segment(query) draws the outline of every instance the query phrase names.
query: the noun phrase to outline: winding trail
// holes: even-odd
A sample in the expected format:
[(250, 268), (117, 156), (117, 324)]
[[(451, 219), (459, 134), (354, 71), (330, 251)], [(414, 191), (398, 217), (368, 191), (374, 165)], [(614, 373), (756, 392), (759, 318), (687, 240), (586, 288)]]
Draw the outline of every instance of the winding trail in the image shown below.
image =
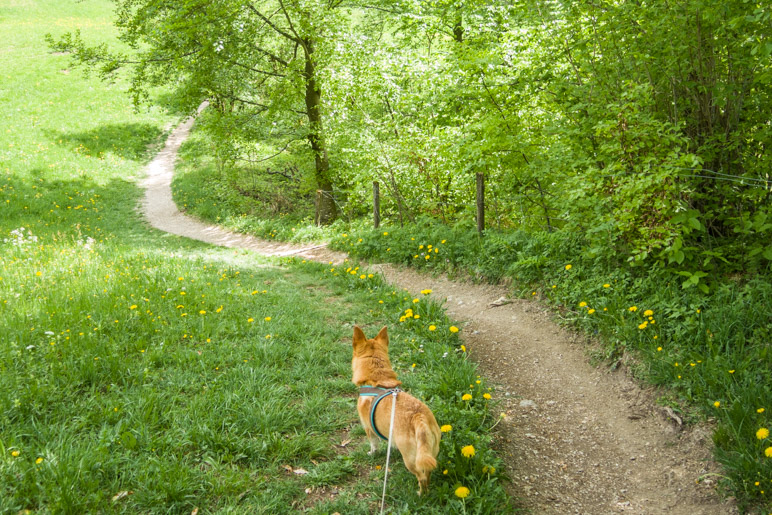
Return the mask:
[[(492, 306), (495, 301), (510, 294), (505, 287), (456, 282), (389, 265), (371, 265), (393, 284), (416, 294), (425, 287), (433, 290), (432, 297), (444, 301), (449, 314), (464, 324), (463, 337), (471, 355), (494, 388), (494, 393), (507, 415), (495, 432), (496, 446), (505, 463), (512, 483), (507, 487), (519, 506), (535, 514), (610, 514), (614, 513), (695, 515), (732, 514), (738, 511), (731, 500), (722, 501), (716, 494), (717, 465), (710, 460), (710, 429), (702, 426), (682, 428), (672, 415), (656, 404), (657, 392), (640, 388), (621, 366), (616, 372), (588, 365), (588, 352), (593, 344), (553, 323), (550, 313), (533, 301), (510, 299), (506, 305)], [(295, 255), (320, 261), (341, 263), (347, 255), (327, 249), (324, 245), (298, 245), (272, 242), (232, 232), (199, 221), (179, 212), (173, 201), (170, 186), (178, 149), (189, 133), (193, 120), (188, 118), (173, 131), (162, 150), (148, 166), (142, 209), (151, 226), (166, 232), (222, 246), (249, 249), (264, 255), (279, 256)]]

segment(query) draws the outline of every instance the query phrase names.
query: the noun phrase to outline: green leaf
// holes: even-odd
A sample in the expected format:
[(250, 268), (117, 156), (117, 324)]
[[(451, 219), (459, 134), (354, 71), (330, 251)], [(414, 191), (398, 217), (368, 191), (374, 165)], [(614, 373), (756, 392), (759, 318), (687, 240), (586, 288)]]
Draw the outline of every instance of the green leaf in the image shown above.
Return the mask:
[(136, 448), (137, 444), (137, 439), (130, 431), (126, 431), (121, 434), (120, 440), (122, 445), (127, 449), (132, 450)]

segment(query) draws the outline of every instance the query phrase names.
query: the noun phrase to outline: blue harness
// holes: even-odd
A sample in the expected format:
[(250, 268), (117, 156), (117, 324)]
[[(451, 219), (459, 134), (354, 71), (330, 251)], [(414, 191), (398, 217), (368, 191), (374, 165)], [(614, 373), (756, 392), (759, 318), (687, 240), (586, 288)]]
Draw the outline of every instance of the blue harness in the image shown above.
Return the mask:
[(379, 432), (375, 424), (374, 418), (376, 409), (378, 405), (384, 398), (393, 393), (403, 391), (398, 387), (388, 389), (365, 385), (360, 387), (360, 396), (372, 397), (376, 397), (371, 406), (370, 415), (370, 420), (371, 426), (376, 435), (383, 440), (388, 440), (388, 438)]

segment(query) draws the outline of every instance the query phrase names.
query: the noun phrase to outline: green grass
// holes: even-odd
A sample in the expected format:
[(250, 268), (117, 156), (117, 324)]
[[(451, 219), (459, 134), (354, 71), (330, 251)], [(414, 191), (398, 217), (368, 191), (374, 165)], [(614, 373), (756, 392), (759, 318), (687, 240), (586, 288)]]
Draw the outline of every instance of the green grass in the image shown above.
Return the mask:
[[(359, 323), (371, 335), (383, 325), (391, 327), (393, 365), (408, 389), (431, 405), (440, 423), (453, 425), (442, 441), (439, 467), (426, 498), (416, 496), (417, 482), (395, 455), (387, 500), (392, 513), (491, 513), (509, 510), (500, 460), (489, 447), (494, 407), (483, 395), (489, 391), (459, 345), (459, 339), (439, 306), (423, 298), (417, 302), (363, 272), (289, 260), (269, 260), (244, 251), (218, 249), (149, 230), (135, 209), (140, 196), (135, 180), (174, 117), (158, 109), (133, 111), (124, 92), (125, 83), (105, 84), (69, 69), (68, 57), (48, 53), (43, 35), (82, 27), (86, 38), (110, 38), (108, 2), (19, 2), (0, 7), (0, 70), (0, 101), (13, 116), (0, 134), (0, 324), (4, 329), (0, 352), (0, 513), (189, 513), (197, 507), (200, 513), (372, 513), (380, 498), (385, 452), (368, 457), (369, 446), (356, 416), (356, 389), (350, 380), (352, 326)], [(453, 494), (459, 485), (472, 489), (464, 502)], [(399, 321), (409, 307), (423, 318)], [(475, 457), (461, 457), (461, 447), (474, 445)]]

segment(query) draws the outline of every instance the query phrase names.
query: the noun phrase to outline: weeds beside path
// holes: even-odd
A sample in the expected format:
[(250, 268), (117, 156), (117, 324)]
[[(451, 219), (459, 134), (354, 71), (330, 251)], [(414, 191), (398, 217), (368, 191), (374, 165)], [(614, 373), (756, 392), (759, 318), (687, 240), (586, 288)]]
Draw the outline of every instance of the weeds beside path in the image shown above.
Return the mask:
[[(496, 393), (508, 415), (497, 433), (498, 446), (513, 480), (510, 490), (521, 506), (535, 513), (624, 513), (723, 514), (737, 512), (731, 501), (721, 501), (715, 491), (716, 466), (710, 460), (710, 432), (702, 427), (680, 428), (655, 401), (653, 392), (640, 389), (623, 371), (607, 372), (587, 364), (587, 346), (552, 322), (548, 314), (535, 303), (518, 300), (494, 308), (490, 304), (508, 293), (504, 287), (459, 283), (388, 265), (376, 266), (389, 281), (416, 294), (421, 289), (433, 289), (432, 298), (445, 299), (449, 313), (464, 322), (463, 336), (474, 360), (496, 388)], [(152, 225), (164, 231), (227, 247), (247, 248), (266, 255), (294, 255), (325, 262), (343, 262), (345, 255), (318, 245), (280, 244), (226, 231), (216, 226), (204, 224), (179, 212), (172, 201), (170, 186), (176, 152), (193, 124), (189, 119), (174, 131), (162, 153), (148, 166), (144, 212)]]

